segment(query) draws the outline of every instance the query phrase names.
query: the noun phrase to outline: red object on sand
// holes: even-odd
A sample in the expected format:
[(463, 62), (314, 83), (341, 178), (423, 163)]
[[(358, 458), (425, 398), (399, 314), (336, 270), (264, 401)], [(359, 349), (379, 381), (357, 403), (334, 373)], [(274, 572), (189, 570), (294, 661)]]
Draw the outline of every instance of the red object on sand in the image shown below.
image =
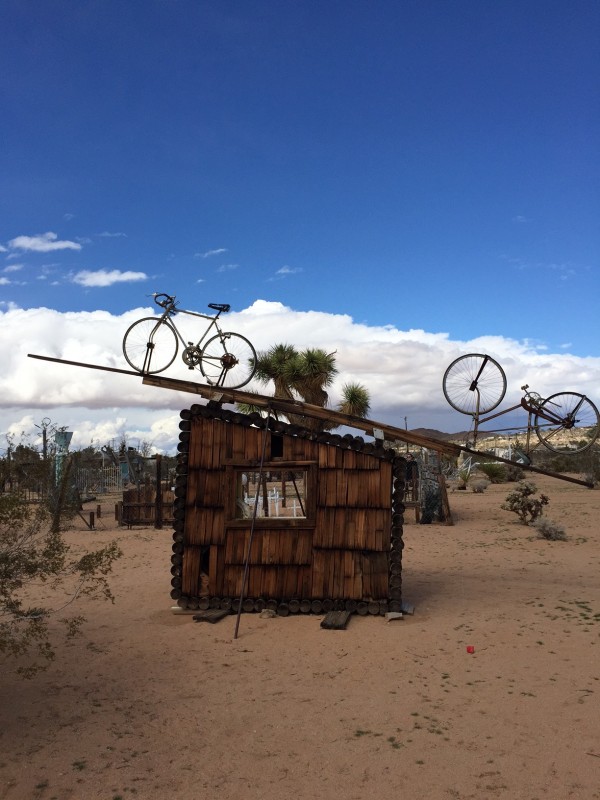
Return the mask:
[(475, 650), (474, 646), (470, 645), (466, 647), (467, 653), (472, 654), (476, 651)]

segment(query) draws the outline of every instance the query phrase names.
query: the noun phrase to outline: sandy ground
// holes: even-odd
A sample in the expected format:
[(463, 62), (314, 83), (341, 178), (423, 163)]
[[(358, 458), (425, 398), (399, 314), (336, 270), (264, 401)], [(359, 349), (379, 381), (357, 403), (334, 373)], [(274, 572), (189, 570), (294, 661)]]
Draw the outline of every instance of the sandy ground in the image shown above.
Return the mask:
[(268, 619), (243, 614), (238, 639), (233, 639), (235, 616), (214, 625), (170, 612), (170, 530), (112, 528), (112, 508), (106, 508), (95, 532), (87, 532), (82, 524), (67, 535), (73, 541), (98, 545), (117, 537), (125, 553), (112, 578), (116, 604), (86, 601), (80, 605), (88, 619), (84, 636), (64, 647), (49, 671), (31, 681), (19, 680), (4, 666), (0, 698), (0, 798), (10, 800), (220, 799), (411, 798), (496, 798), (554, 800), (600, 798), (600, 535), (598, 527), (599, 491), (536, 476), (535, 483), (551, 497), (545, 515), (567, 526), (569, 542), (542, 541), (499, 506), (512, 485), (490, 486), (485, 494), (458, 491), (450, 495), (456, 526), (417, 526), (407, 511), (404, 584), (406, 601), (415, 604), (415, 614), (391, 623), (380, 617), (353, 617), (346, 631), (322, 630), (319, 617), (302, 616)]

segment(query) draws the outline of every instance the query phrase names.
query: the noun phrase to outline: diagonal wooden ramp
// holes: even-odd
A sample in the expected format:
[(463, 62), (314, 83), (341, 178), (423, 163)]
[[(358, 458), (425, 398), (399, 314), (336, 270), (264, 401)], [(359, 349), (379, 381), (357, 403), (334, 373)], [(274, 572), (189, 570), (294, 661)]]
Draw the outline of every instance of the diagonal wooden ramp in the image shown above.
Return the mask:
[[(457, 458), (461, 452), (478, 457), (514, 465), (509, 459), (472, 449), (468, 447), (445, 441), (435, 439), (380, 422), (347, 414), (307, 403), (264, 395), (239, 389), (232, 389), (137, 372), (136, 371), (96, 365), (33, 354), (27, 354), (31, 358), (79, 367), (135, 376), (142, 379), (143, 384), (169, 390), (194, 394), (210, 401), (233, 404), (239, 403), (248, 404), (284, 414), (300, 415), (359, 430), (375, 438), (391, 441), (401, 441), (418, 447), (422, 447)], [(593, 484), (573, 477), (553, 472), (531, 465), (518, 464), (522, 469), (592, 488)]]

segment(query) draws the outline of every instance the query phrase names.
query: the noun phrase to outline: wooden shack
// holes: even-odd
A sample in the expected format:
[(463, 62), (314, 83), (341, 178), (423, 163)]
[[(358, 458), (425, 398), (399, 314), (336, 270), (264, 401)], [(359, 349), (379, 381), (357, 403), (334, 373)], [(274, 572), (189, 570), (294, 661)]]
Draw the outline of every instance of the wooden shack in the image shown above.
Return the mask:
[(313, 432), (257, 414), (243, 415), (210, 403), (181, 412), (178, 473), (175, 491), (172, 596), (181, 608), (236, 608), (242, 596), (244, 611), (260, 610), (266, 606), (281, 613), (338, 610), (377, 614), (401, 609), (401, 578), (405, 460), (390, 449), (354, 436)]

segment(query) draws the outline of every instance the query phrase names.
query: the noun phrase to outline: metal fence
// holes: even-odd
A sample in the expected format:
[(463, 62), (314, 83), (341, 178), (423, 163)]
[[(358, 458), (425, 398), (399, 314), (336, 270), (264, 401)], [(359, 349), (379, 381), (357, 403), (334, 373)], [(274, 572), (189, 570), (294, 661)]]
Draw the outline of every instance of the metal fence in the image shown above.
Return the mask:
[(74, 483), (81, 494), (99, 494), (107, 492), (120, 492), (123, 488), (123, 478), (121, 469), (116, 466), (101, 468), (79, 468), (74, 471)]

